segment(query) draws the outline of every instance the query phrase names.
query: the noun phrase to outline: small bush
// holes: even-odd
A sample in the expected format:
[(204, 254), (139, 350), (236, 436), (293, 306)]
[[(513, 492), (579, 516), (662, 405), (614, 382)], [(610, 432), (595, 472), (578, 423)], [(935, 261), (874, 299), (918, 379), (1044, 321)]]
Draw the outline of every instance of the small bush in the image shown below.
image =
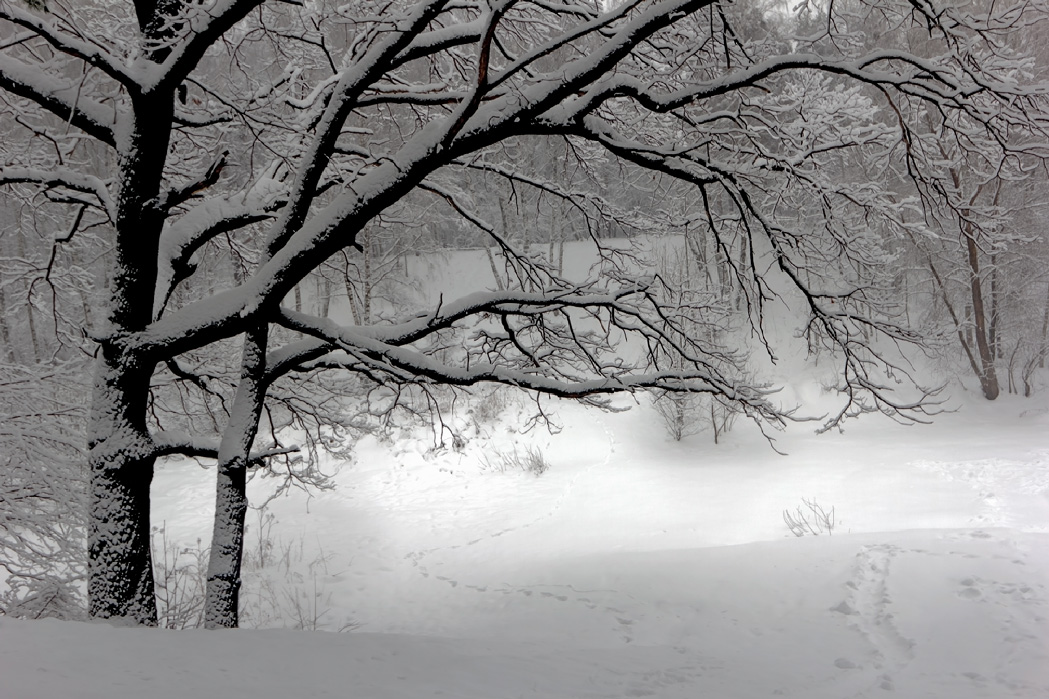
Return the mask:
[(510, 471), (522, 471), (539, 477), (549, 469), (550, 465), (542, 451), (538, 447), (530, 446), (522, 453), (515, 446), (511, 452), (496, 451), (492, 457), (483, 456), (482, 460), (485, 470), (491, 470), (503, 473)]
[(661, 418), (668, 435), (676, 441), (709, 430), (716, 445), (725, 434), (731, 430), (740, 411), (738, 406), (725, 402), (717, 397), (701, 394), (670, 392), (654, 392), (653, 406)]
[(784, 510), (783, 515), (784, 522), (795, 536), (800, 537), (807, 535), (817, 536), (824, 533), (831, 536), (836, 523), (835, 516), (835, 510), (832, 506), (829, 513), (813, 499), (802, 499), (802, 505), (796, 507), (794, 511)]
[(469, 411), (478, 426), (490, 426), (500, 419), (509, 406), (511, 397), (508, 391), (502, 387), (496, 386), (486, 391), (476, 398)]
[(203, 625), (206, 584), (209, 549), (202, 546), (202, 541), (198, 539), (195, 547), (184, 547), (167, 540), (165, 527), (152, 527), (150, 540), (154, 564), (155, 591), (157, 604), (158, 623), (162, 628), (175, 629), (197, 628)]

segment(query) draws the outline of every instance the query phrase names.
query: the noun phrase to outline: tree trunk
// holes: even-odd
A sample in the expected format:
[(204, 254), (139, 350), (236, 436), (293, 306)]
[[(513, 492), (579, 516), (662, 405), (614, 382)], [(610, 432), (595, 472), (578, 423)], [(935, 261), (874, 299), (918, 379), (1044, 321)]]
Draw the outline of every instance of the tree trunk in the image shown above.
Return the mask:
[(207, 579), (205, 618), (205, 628), (237, 628), (239, 621), (239, 600), (245, 519), (248, 503), (246, 493), (246, 473), (250, 457), (250, 450), (256, 434), (266, 393), (264, 381), (267, 341), (267, 327), (261, 326), (246, 333), (243, 346), (241, 375), (230, 419), (223, 436), (218, 455), (216, 491), (216, 503)]
[[(27, 284), (25, 288), (25, 304), (28, 326), (28, 332), (32, 354), (32, 363), (38, 363), (42, 360), (40, 345), (36, 326), (32, 293), (32, 284)], [(18, 245), (18, 254), (23, 259), (28, 259), (23, 236), (20, 235), (16, 237)]]
[(963, 228), (970, 274), (970, 293), (972, 301), (973, 321), (975, 333), (975, 342), (980, 360), (979, 378), (984, 397), (988, 400), (994, 400), (998, 397), (1000, 390), (994, 364), (994, 357), (989, 339), (989, 330), (984, 303), (977, 246), (971, 231)]
[(88, 581), (89, 612), (96, 618), (124, 618), (149, 626), (157, 623), (150, 545), (150, 490), (156, 453), (147, 428), (149, 385), (156, 361), (129, 346), (127, 338), (146, 327), (152, 319), (159, 241), (165, 215), (153, 204), (158, 201), (167, 152), (174, 97), (170, 94), (137, 95), (132, 99), (134, 119), (118, 143), (119, 162), (116, 231), (106, 323), (106, 336), (101, 339), (90, 418), (88, 439), (91, 480)]
[(318, 310), (319, 317), (325, 318), (329, 317), (331, 296), (331, 283), (328, 277), (323, 274), (323, 269), (318, 273), (317, 282)]
[(1047, 287), (1046, 299), (1043, 311), (1043, 318), (1041, 336), (1040, 350), (1038, 364), (1039, 369), (1044, 368), (1047, 351), (1049, 347), (1049, 287)]
[(239, 623), (239, 593), (241, 585), (241, 570), (243, 554), (244, 524), (248, 503), (246, 493), (246, 459), (233, 459), (220, 465), (218, 469), (216, 487), (216, 508), (207, 577), (205, 617), (205, 629), (236, 628)]
[(3, 355), (5, 360), (12, 363), (16, 362), (16, 357), (13, 344), (12, 344), (10, 328), (8, 320), (7, 306), (2, 286), (0, 286), (0, 340), (3, 344)]
[(144, 367), (136, 366), (111, 343), (104, 343), (97, 366), (89, 438), (89, 463), (91, 479), (88, 586), (89, 614), (97, 618), (125, 618), (140, 624), (157, 625), (157, 617), (150, 547), (150, 489), (155, 458), (145, 424), (148, 374)]
[(997, 359), (1003, 358), (1004, 354), (999, 334), (1001, 307), (999, 272), (997, 261), (997, 255), (992, 254), (990, 260), (991, 266), (991, 307), (989, 333), (989, 345), (992, 358)]
[(372, 243), (371, 229), (367, 227), (360, 232), (360, 242), (363, 248), (364, 279), (364, 283), (362, 307), (362, 316), (365, 324), (370, 324), (372, 320), (372, 302), (374, 281), (372, 277)]

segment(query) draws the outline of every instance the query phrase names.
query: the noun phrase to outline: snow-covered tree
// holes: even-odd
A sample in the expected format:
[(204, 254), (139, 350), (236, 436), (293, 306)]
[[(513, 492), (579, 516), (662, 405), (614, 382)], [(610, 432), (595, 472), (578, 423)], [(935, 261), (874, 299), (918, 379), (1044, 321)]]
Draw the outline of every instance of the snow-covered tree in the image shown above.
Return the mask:
[[(969, 210), (951, 169), (976, 163), (988, 177), (1016, 158), (1041, 157), (1044, 91), (1024, 84), (1020, 61), (1001, 39), (1036, 20), (1038, 4), (993, 5), (981, 13), (931, 0), (832, 3), (822, 21), (791, 37), (783, 12), (708, 0), (510, 0), (472, 1), (178, 0), (25, 4), (0, 0), (0, 104), (10, 141), (0, 181), (34, 188), (71, 207), (70, 227), (53, 233), (73, 240), (90, 214), (94, 235), (106, 231), (108, 270), (92, 283), (106, 303), (104, 327), (95, 331), (97, 358), (88, 436), (90, 481), (89, 596), (91, 615), (156, 622), (149, 544), (149, 492), (155, 460), (173, 453), (216, 458), (219, 474), (208, 613), (210, 625), (235, 625), (246, 469), (286, 449), (256, 436), (270, 389), (293, 372), (347, 371), (394, 392), (406, 384), (462, 386), (492, 381), (557, 396), (586, 399), (645, 388), (710, 394), (759, 420), (778, 424), (788, 416), (762, 388), (721, 360), (725, 353), (684, 327), (623, 250), (603, 244), (601, 231), (662, 221), (657, 192), (693, 199), (688, 230), (714, 252), (726, 287), (749, 314), (754, 336), (772, 354), (763, 326), (769, 300), (783, 293), (807, 315), (810, 342), (832, 349), (841, 369), (842, 409), (831, 422), (867, 410), (916, 411), (921, 404), (891, 391), (895, 343), (918, 339), (887, 310), (882, 271), (893, 266), (886, 237), (928, 234), (926, 215)], [(439, 299), (398, 317), (358, 313), (358, 324), (343, 325), (303, 304), (284, 305), (317, 270), (365, 252), (365, 235), (394, 237), (406, 218), (425, 227), (427, 217), (477, 231), (498, 251), (503, 277), (459, 299)], [(476, 194), (486, 189), (556, 203), (566, 226), (591, 236), (602, 260), (589, 277), (573, 277), (535, 252), (501, 217), (529, 216), (520, 201), (484, 201)], [(191, 413), (221, 394), (229, 407), (211, 431), (170, 430), (150, 407), (171, 384), (188, 394)], [(921, 56), (859, 30), (873, 14), (894, 33), (922, 34)], [(564, 168), (532, 168), (520, 149), (553, 143), (569, 155)], [(240, 340), (239, 369), (214, 348)], [(217, 278), (215, 258), (232, 273)]]

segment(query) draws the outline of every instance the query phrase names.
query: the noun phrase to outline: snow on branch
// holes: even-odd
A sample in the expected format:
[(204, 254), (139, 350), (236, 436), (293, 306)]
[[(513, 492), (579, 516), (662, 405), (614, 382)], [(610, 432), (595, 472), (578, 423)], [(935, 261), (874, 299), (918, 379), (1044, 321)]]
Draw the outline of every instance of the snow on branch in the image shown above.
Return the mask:
[[(155, 432), (152, 436), (154, 447), (153, 453), (156, 457), (177, 456), (196, 458), (217, 459), (220, 447), (219, 440), (202, 438), (186, 433), (169, 430)], [(262, 465), (266, 459), (300, 452), (296, 446), (266, 449), (254, 452), (248, 457), (248, 464), (255, 466)]]
[(49, 18), (46, 19), (22, 9), (6, 0), (0, 3), (0, 20), (4, 20), (25, 28), (44, 40), (61, 53), (80, 59), (86, 64), (101, 71), (126, 87), (133, 89), (138, 86), (137, 81), (125, 68), (122, 61), (95, 44), (78, 38), (65, 31)]
[(162, 233), (159, 249), (158, 264), (158, 276), (154, 301), (154, 318), (159, 317), (175, 287), (194, 272), (189, 260), (194, 253), (210, 240), (216, 237), (274, 217), (276, 212), (286, 204), (286, 189), (283, 184), (271, 178), (263, 177), (245, 194), (234, 196), (221, 196), (205, 200), (180, 217)]
[(399, 55), (392, 66), (397, 66), (451, 49), (456, 47), (470, 44), (479, 40), (485, 24), (479, 20), (470, 21), (419, 33)]
[[(741, 405), (748, 414), (779, 425), (790, 415), (769, 403), (765, 389), (733, 381), (693, 351), (699, 349), (664, 316), (651, 317), (635, 305), (624, 301), (636, 295), (647, 301), (646, 287), (641, 285), (603, 293), (585, 293), (575, 288), (541, 293), (514, 292), (479, 292), (440, 306), (426, 315), (392, 326), (346, 326), (281, 307), (278, 322), (346, 354), (327, 354), (319, 365), (340, 367), (366, 374), (377, 382), (445, 384), (464, 387), (487, 382), (509, 385), (565, 398), (580, 398), (656, 388), (670, 392), (716, 394)], [(607, 323), (625, 333), (643, 336), (684, 360), (681, 368), (648, 370), (635, 367), (620, 356), (609, 362), (600, 358), (616, 344), (607, 333), (584, 329), (583, 316), (571, 321), (570, 308), (595, 316), (603, 309), (607, 314)], [(494, 317), (505, 333), (475, 325), (473, 334), (463, 347), (476, 346), (477, 350), (460, 365), (452, 365), (412, 345), (468, 320), (490, 323)], [(512, 318), (522, 319), (527, 324), (511, 327)]]
[(113, 127), (118, 115), (114, 109), (104, 107), (87, 96), (81, 95), (77, 86), (53, 77), (46, 72), (12, 57), (0, 55), (0, 88), (32, 101), (42, 108), (111, 147), (117, 145)]
[(410, 15), (401, 19), (396, 30), (389, 33), (367, 51), (365, 55), (342, 71), (305, 153), (301, 167), (291, 188), (289, 204), (270, 235), (268, 249), (271, 254), (281, 247), (303, 222), (316, 194), (318, 186), (347, 118), (364, 92), (390, 69), (398, 54), (443, 10), (447, 0), (432, 0), (419, 4)]
[(113, 221), (116, 217), (116, 208), (107, 188), (103, 182), (96, 177), (66, 168), (58, 167), (45, 169), (36, 168), (0, 167), (0, 184), (27, 183), (49, 188), (59, 187), (74, 191), (93, 195), (97, 200), (97, 206)]
[[(506, 89), (503, 94), (482, 106), (463, 128), (459, 140), (466, 142), (491, 132), (495, 126), (532, 121), (611, 71), (640, 44), (678, 20), (711, 4), (711, 0), (666, 0), (650, 5), (632, 16), (628, 14), (622, 25), (616, 27), (614, 33), (584, 55), (569, 62), (556, 73), (543, 80), (534, 80), (515, 89)], [(577, 37), (592, 33), (611, 25), (620, 14), (635, 9), (630, 2), (609, 14), (600, 16), (594, 21), (559, 35), (545, 46), (535, 49), (531, 56), (520, 59), (522, 67), (567, 45)], [(487, 87), (490, 92), (519, 71), (520, 67), (512, 66), (490, 80)]]
[(180, 3), (185, 15), (169, 19), (173, 26), (181, 22), (182, 38), (173, 45), (164, 57), (163, 64), (143, 66), (143, 76), (140, 82), (143, 92), (172, 88), (182, 82), (196, 67), (208, 49), (254, 9), (263, 4), (266, 0), (218, 0), (210, 5), (203, 6), (192, 3)]
[[(551, 119), (568, 120), (592, 112), (608, 100), (619, 97), (629, 97), (651, 112), (662, 113), (738, 91), (744, 87), (757, 86), (764, 80), (780, 74), (801, 70), (812, 70), (845, 75), (867, 84), (891, 86), (908, 94), (941, 103), (948, 103), (964, 95), (964, 91), (941, 66), (902, 52), (880, 51), (856, 60), (838, 61), (814, 54), (794, 54), (774, 57), (730, 72), (713, 80), (700, 81), (673, 91), (657, 91), (660, 81), (646, 81), (632, 75), (615, 74), (595, 83), (577, 97), (566, 101), (560, 109), (551, 112)], [(916, 70), (911, 73), (870, 71), (869, 66), (881, 62), (893, 62), (910, 66)]]

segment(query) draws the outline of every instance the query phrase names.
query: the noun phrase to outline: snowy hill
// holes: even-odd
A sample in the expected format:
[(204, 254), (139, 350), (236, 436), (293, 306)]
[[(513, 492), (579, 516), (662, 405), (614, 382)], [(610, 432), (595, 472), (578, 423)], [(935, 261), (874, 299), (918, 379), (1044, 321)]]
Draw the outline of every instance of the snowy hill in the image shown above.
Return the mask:
[[(877, 417), (852, 423), (844, 434), (811, 435), (811, 426), (795, 425), (778, 442), (789, 455), (777, 456), (743, 423), (717, 448), (703, 434), (675, 444), (663, 434), (651, 410), (598, 414), (567, 403), (553, 406), (562, 431), (513, 432), (512, 408), (493, 435), (467, 429), (460, 449), (433, 449), (432, 434), (385, 445), (368, 439), (358, 447), (356, 463), (339, 471), (337, 488), (309, 498), (297, 495), (272, 502), (274, 555), (289, 562), (249, 573), (245, 593), (247, 610), (273, 605), (284, 612), (269, 623), (348, 633), (155, 631), (73, 623), (0, 620), (0, 672), (6, 697), (356, 696), (365, 697), (768, 697), (948, 697), (955, 698), (1049, 697), (1049, 423), (1043, 397), (1032, 400), (967, 401), (929, 426), (904, 427)], [(154, 485), (168, 536), (187, 542), (208, 532), (208, 471), (173, 464), (160, 472)], [(781, 517), (804, 497), (836, 510), (833, 536), (794, 538)], [(487, 468), (481, 450), (508, 450), (512, 445), (540, 449), (551, 465), (542, 476)]]

